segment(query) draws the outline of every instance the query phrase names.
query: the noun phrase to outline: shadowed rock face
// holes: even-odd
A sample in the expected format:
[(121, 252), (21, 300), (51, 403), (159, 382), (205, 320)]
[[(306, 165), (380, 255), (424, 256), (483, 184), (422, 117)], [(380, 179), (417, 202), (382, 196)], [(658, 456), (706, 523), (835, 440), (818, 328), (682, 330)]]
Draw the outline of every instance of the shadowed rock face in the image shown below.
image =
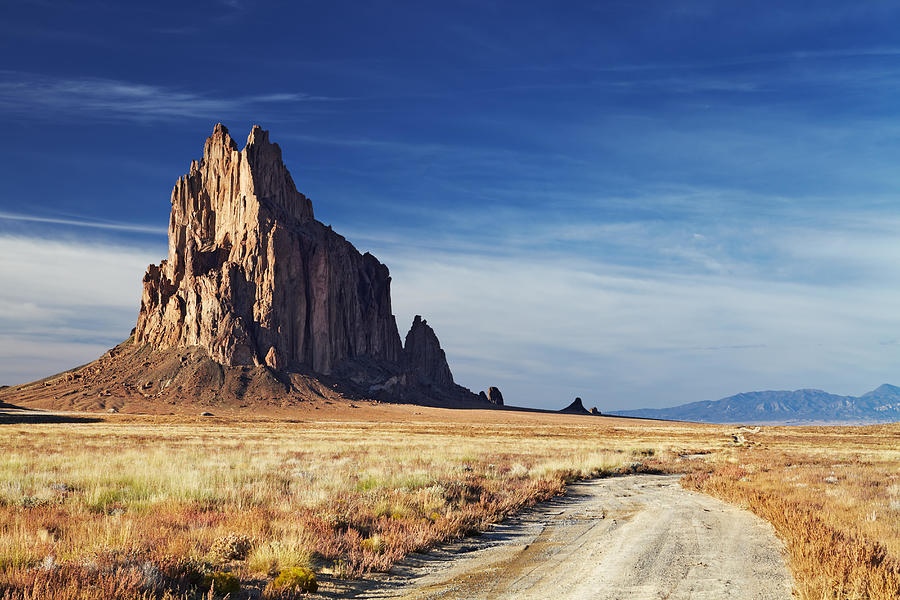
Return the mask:
[(403, 358), (404, 370), (418, 378), (421, 383), (437, 387), (446, 388), (453, 386), (453, 377), (446, 359), (445, 352), (441, 349), (439, 341), (434, 331), (421, 316), (416, 315), (411, 328), (406, 337), (404, 345)]
[(574, 414), (592, 414), (584, 407), (581, 397), (576, 397), (574, 401), (566, 407), (560, 410), (559, 413)]
[(504, 402), (502, 394), (498, 388), (493, 386), (489, 388), (487, 394), (487, 398), (490, 403), (495, 405), (502, 406)]
[(254, 126), (242, 151), (220, 123), (205, 144), (202, 160), (191, 163), (190, 173), (179, 179), (172, 193), (168, 260), (149, 267), (143, 281), (143, 292), (135, 341), (161, 348), (200, 346), (215, 360), (226, 366), (266, 364), (275, 369), (305, 368), (328, 375), (341, 360), (363, 357), (399, 363), (402, 349), (391, 307), (389, 270), (372, 255), (362, 254), (341, 236), (314, 219), (311, 202), (297, 190), (281, 158), (280, 148), (269, 141), (268, 132)]

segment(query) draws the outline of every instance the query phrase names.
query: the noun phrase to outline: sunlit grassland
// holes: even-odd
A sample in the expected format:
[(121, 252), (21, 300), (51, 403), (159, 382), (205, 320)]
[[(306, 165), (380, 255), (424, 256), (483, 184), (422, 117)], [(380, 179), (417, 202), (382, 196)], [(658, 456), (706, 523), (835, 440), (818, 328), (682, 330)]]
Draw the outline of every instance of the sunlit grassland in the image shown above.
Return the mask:
[(696, 472), (685, 477), (684, 485), (746, 507), (773, 524), (779, 537), (786, 542), (798, 597), (807, 600), (845, 599), (854, 600), (900, 598), (900, 426), (891, 425), (851, 428), (772, 428), (749, 437), (752, 441), (725, 464), (710, 472)]
[[(232, 571), (248, 585), (262, 586), (287, 567), (306, 566), (327, 577), (356, 577), (364, 572), (385, 570), (408, 553), (480, 530), (514, 511), (563, 492), (566, 481), (627, 471), (665, 468), (662, 462), (693, 446), (666, 434), (630, 437), (599, 419), (553, 419), (553, 424), (523, 424), (317, 422), (131, 419), (114, 419), (98, 424), (11, 425), (0, 428), (0, 568), (11, 590), (26, 589), (35, 572), (51, 572), (58, 568), (163, 570), (158, 591), (141, 583), (128, 593), (135, 597), (167, 589), (190, 595), (190, 579), (220, 569)], [(223, 555), (222, 539), (246, 540), (248, 551)], [(187, 581), (180, 589), (171, 582)]]
[(380, 417), (351, 421), (109, 416), (104, 422), (0, 426), (0, 598), (200, 598), (216, 574), (231, 573), (243, 588), (233, 599), (254, 591), (266, 598), (291, 598), (294, 591), (273, 587), (279, 573), (296, 566), (312, 569), (326, 592), (337, 580), (388, 569), (405, 555), (484, 529), (515, 511), (563, 492), (568, 481), (638, 471), (690, 473), (684, 485), (742, 504), (771, 521), (787, 544), (800, 598), (894, 598), (900, 576), (896, 558), (900, 555), (900, 428), (766, 428), (734, 441), (735, 428), (554, 415), (408, 410), (402, 419)]

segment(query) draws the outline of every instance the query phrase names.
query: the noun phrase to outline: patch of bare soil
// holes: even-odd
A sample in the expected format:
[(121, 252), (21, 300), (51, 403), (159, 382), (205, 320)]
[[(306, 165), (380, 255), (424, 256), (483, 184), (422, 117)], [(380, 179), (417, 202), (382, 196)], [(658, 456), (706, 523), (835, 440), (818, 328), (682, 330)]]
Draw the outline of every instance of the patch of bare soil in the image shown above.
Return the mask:
[(720, 600), (724, 598), (771, 600), (790, 598), (792, 581), (783, 559), (783, 550), (770, 525), (748, 512), (680, 487), (677, 476), (635, 475), (572, 485), (568, 495), (506, 522), (475, 541), (469, 540), (428, 556), (411, 557), (391, 576), (369, 582), (365, 589), (340, 591), (356, 598), (475, 599), (666, 599)]

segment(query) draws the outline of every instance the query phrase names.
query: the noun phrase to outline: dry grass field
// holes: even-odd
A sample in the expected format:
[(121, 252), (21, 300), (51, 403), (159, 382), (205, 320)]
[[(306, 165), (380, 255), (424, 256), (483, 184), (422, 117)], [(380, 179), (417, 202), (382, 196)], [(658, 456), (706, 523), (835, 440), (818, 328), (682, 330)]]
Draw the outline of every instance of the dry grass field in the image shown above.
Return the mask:
[(314, 587), (333, 591), (346, 579), (388, 569), (406, 554), (481, 530), (512, 512), (562, 492), (571, 480), (638, 471), (685, 473), (684, 485), (744, 505), (772, 523), (788, 547), (799, 598), (897, 598), (900, 580), (900, 427), (846, 428), (765, 428), (755, 433), (728, 426), (705, 426), (609, 418), (501, 411), (456, 411), (404, 406), (362, 404), (301, 411), (270, 418), (104, 415), (95, 422), (29, 423), (10, 418), (0, 429), (0, 599), (176, 598), (229, 597), (293, 598)]
[(685, 487), (696, 489), (747, 508), (771, 523), (787, 546), (790, 566), (795, 578), (797, 596), (805, 600), (844, 599), (900, 599), (900, 424), (882, 426), (854, 427), (763, 428), (758, 434), (748, 435), (742, 449), (733, 453), (712, 472), (695, 472), (682, 479)]

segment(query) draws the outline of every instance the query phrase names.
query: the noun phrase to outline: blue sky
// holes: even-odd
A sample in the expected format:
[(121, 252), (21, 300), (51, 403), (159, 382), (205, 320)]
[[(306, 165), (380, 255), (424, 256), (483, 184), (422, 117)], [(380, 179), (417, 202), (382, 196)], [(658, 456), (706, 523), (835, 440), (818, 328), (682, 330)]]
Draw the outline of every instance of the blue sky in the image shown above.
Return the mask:
[(894, 2), (508, 2), (262, 2), (132, 3), (38, 0), (7, 3), (0, 27), (0, 176), (0, 383), (19, 383), (91, 360), (127, 335), (136, 320), (142, 271), (165, 255), (170, 190), (219, 120), (240, 140), (256, 122), (272, 132), (300, 189), (312, 198), (317, 216), (392, 268), (394, 305), (402, 335), (416, 313), (435, 326), (459, 382), (476, 390), (499, 384), (510, 403), (556, 408), (578, 395), (604, 410), (714, 399), (741, 391), (809, 387), (856, 395), (885, 382), (900, 383), (900, 168), (900, 5)]

